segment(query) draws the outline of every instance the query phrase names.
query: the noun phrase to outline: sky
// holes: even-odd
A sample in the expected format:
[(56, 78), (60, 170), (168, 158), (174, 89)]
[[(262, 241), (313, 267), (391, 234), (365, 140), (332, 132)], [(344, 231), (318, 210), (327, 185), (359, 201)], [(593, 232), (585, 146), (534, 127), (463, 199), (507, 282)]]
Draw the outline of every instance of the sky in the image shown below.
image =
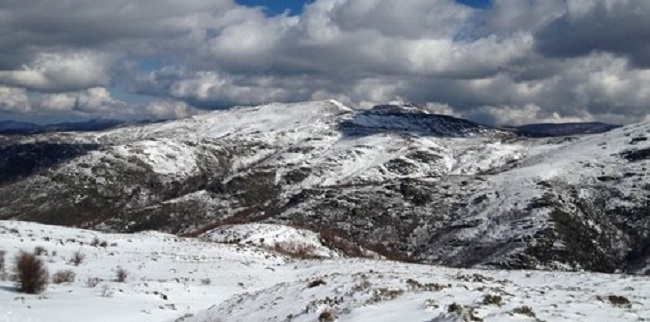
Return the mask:
[(436, 113), (452, 115), (490, 124), (521, 124), (539, 122), (603, 121), (619, 125), (650, 120), (650, 1), (626, 0), (393, 0), (119, 0), (105, 1), (79, 0), (0, 0), (0, 120), (10, 119), (40, 123), (97, 118), (125, 119), (160, 118), (182, 118), (212, 110), (242, 105), (333, 99), (362, 110), (387, 101), (417, 102)]

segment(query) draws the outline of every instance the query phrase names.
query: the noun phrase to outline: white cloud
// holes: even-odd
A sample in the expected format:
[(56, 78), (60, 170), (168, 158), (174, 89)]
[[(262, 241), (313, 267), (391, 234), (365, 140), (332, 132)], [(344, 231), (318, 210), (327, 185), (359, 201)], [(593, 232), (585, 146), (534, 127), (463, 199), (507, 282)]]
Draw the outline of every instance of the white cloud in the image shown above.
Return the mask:
[(68, 112), (73, 110), (77, 101), (78, 95), (73, 94), (69, 93), (58, 93), (44, 96), (39, 103), (39, 105), (43, 110), (50, 111)]
[(549, 112), (534, 104), (529, 104), (522, 106), (486, 106), (475, 109), (471, 114), (480, 115), (484, 118), (488, 118), (492, 123), (500, 125), (520, 125), (534, 123), (554, 123), (577, 122), (584, 122), (593, 120), (590, 115), (586, 114), (579, 116), (563, 116), (557, 111)]
[(460, 117), (460, 115), (455, 112), (453, 108), (453, 107), (447, 104), (433, 103), (426, 103), (428, 104), (424, 105), (425, 109), (433, 113), (437, 114), (453, 116)]
[(187, 105), (186, 103), (177, 101), (155, 101), (146, 105), (145, 110), (148, 114), (153, 116), (157, 118), (167, 119), (180, 118), (185, 118), (202, 113), (201, 111), (193, 108)]
[(47, 91), (65, 91), (83, 89), (90, 87), (108, 84), (110, 80), (107, 69), (110, 65), (110, 61), (106, 55), (98, 54), (87, 52), (69, 53), (68, 54), (56, 53), (41, 53), (35, 60), (19, 69), (10, 71), (0, 71), (0, 84), (4, 84), (10, 86), (18, 86), (29, 89)]
[(20, 88), (16, 88), (0, 86), (0, 111), (14, 113), (22, 113), (29, 112), (31, 108), (27, 95), (26, 90)]

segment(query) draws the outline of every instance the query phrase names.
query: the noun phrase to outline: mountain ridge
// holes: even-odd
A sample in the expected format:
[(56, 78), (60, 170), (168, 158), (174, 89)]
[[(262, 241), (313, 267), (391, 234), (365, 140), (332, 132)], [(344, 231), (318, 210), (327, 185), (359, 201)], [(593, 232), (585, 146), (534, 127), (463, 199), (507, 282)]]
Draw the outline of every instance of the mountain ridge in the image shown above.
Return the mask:
[[(88, 149), (60, 158), (22, 176), (0, 184), (0, 219), (27, 220), (120, 232), (156, 230), (193, 236), (223, 225), (256, 222), (297, 226), (319, 231), (326, 228), (345, 239), (413, 261), (463, 267), (538, 268), (577, 270), (644, 272), (650, 267), (646, 227), (650, 227), (647, 203), (650, 186), (642, 184), (647, 176), (650, 123), (637, 124), (590, 136), (551, 138), (530, 138), (509, 130), (488, 127), (464, 120), (425, 113), (410, 106), (386, 106), (364, 111), (356, 111), (331, 101), (278, 104), (214, 112), (183, 120), (121, 128), (99, 133), (42, 134), (14, 139), (2, 147), (6, 151), (21, 145), (28, 150), (35, 141), (66, 146), (73, 144), (89, 145)], [(10, 173), (12, 164), (20, 162), (20, 150), (15, 150), (11, 164), (0, 159), (0, 172)]]

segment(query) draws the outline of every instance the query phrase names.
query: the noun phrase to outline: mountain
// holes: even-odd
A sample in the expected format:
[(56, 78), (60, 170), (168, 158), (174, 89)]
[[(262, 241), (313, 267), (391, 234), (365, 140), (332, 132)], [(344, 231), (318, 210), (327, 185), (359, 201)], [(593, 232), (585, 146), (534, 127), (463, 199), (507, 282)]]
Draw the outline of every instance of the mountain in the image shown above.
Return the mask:
[(91, 119), (91, 120), (80, 122), (68, 122), (52, 124), (45, 125), (41, 127), (41, 132), (54, 132), (77, 131), (100, 131), (109, 129), (117, 127), (124, 124), (128, 124), (128, 122), (120, 120), (100, 119)]
[(32, 133), (40, 128), (40, 126), (36, 124), (25, 122), (13, 121), (9, 120), (7, 121), (0, 121), (0, 134), (16, 134), (20, 133), (24, 134), (28, 133)]
[[(7, 261), (7, 279), (0, 279), (0, 321), (9, 322), (39, 321), (58, 322), (111, 321), (136, 322), (184, 322), (293, 321), (300, 322), (323, 321), (387, 322), (396, 321), (482, 321), (489, 322), (512, 321), (638, 321), (650, 315), (650, 278), (609, 274), (525, 271), (468, 270), (376, 260), (345, 258), (320, 244), (311, 232), (275, 225), (249, 225), (225, 227), (198, 238), (186, 238), (150, 231), (132, 234), (106, 234), (100, 232), (14, 221), (0, 221), (0, 243)], [(38, 248), (42, 260), (52, 275), (70, 277), (49, 284), (44, 293), (35, 295), (18, 293), (11, 279), (13, 259), (20, 250), (30, 251)], [(305, 247), (321, 257), (304, 259), (282, 253), (283, 247), (292, 245)], [(127, 272), (126, 278), (117, 280), (117, 271)], [(72, 258), (83, 258), (76, 265)], [(228, 239), (242, 237), (238, 243)]]
[(131, 121), (104, 119), (90, 119), (92, 120), (77, 122), (68, 122), (40, 125), (26, 122), (6, 121), (0, 121), (0, 135), (19, 135), (56, 132), (81, 131), (101, 131), (128, 125), (152, 123), (157, 121), (146, 120), (144, 121)]
[(596, 122), (585, 122), (583, 123), (549, 123), (531, 124), (514, 127), (510, 127), (519, 131), (520, 133), (536, 137), (552, 137), (574, 135), (603, 133), (622, 127), (619, 125), (615, 125)]
[(495, 128), (456, 118), (432, 114), (413, 105), (386, 105), (360, 112), (331, 101), (276, 104), (214, 112), (183, 120), (120, 128), (102, 132), (55, 133), (0, 138), (0, 219), (24, 220), (118, 232), (156, 230), (187, 236), (198, 236), (213, 229), (234, 224), (280, 224), (308, 229), (344, 244), (350, 253), (360, 247), (389, 258), (458, 267), (580, 270), (643, 273), (650, 269), (650, 186), (647, 182), (650, 154), (650, 123), (632, 125), (589, 136), (549, 138), (531, 138), (515, 130)]

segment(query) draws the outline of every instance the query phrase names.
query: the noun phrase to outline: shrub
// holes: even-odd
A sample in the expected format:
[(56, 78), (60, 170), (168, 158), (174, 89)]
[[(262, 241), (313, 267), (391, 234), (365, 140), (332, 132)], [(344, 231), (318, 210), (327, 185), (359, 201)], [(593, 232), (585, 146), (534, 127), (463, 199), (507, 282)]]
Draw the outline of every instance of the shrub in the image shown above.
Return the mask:
[(108, 245), (109, 244), (105, 241), (101, 241), (96, 236), (90, 244), (91, 246), (95, 247), (99, 247), (106, 248)]
[(96, 277), (95, 277), (93, 278), (88, 278), (86, 281), (86, 286), (90, 288), (93, 288), (97, 286), (101, 281), (102, 280)]
[(627, 307), (631, 307), (631, 302), (625, 297), (623, 296), (611, 295), (607, 297), (610, 302), (611, 303), (616, 306)]
[(514, 309), (513, 308), (513, 313), (524, 315), (535, 318), (535, 315), (532, 309), (528, 306), (522, 306)]
[(301, 244), (294, 242), (283, 242), (281, 243), (277, 243), (273, 246), (272, 250), (278, 253), (292, 258), (299, 259), (317, 259), (322, 258), (314, 253), (316, 250), (314, 246)]
[(201, 279), (201, 284), (204, 285), (210, 285), (211, 283), (211, 279), (209, 278), (203, 278), (205, 279)]
[(85, 255), (80, 252), (82, 251), (76, 251), (73, 255), (71, 259), (70, 258), (70, 263), (74, 265), (74, 266), (78, 266), (82, 263), (85, 258)]
[(5, 256), (6, 252), (5, 251), (0, 249), (0, 280), (4, 280), (5, 276)]
[(69, 283), (74, 283), (76, 274), (71, 270), (63, 270), (55, 273), (52, 277), (52, 283), (56, 284)]
[(40, 256), (46, 254), (47, 252), (47, 250), (42, 246), (38, 246), (34, 248), (34, 253), (36, 256)]
[(322, 285), (326, 285), (327, 283), (321, 279), (317, 279), (317, 280), (312, 281), (308, 284), (308, 288), (312, 288), (317, 287)]
[(5, 268), (5, 257), (6, 253), (5, 251), (0, 249), (0, 273), (4, 272)]
[(323, 229), (319, 232), (321, 241), (323, 244), (330, 248), (336, 249), (340, 251), (347, 256), (352, 257), (360, 257), (358, 258), (368, 257), (365, 253), (364, 249), (358, 245), (343, 238), (335, 231), (331, 229)]
[(102, 297), (109, 298), (113, 297), (114, 293), (114, 291), (108, 286), (110, 285), (104, 285), (102, 288), (102, 290), (100, 296)]
[(327, 311), (324, 311), (319, 315), (318, 320), (320, 322), (332, 322), (336, 320), (336, 317), (334, 313), (330, 310), (325, 310)]
[(488, 294), (484, 296), (483, 300), (483, 304), (490, 305), (502, 306), (503, 304), (503, 300), (501, 296), (497, 295), (494, 295)]
[(16, 284), (19, 292), (31, 294), (38, 294), (45, 290), (49, 278), (49, 274), (43, 261), (34, 254), (23, 251), (21, 251), (15, 258), (15, 264)]
[(608, 302), (615, 306), (627, 308), (631, 308), (631, 302), (627, 298), (623, 296), (614, 295), (610, 295), (604, 298), (600, 296), (596, 296), (597, 299), (604, 302)]
[(121, 267), (118, 267), (116, 273), (116, 282), (123, 283), (125, 282), (129, 274), (127, 270)]

